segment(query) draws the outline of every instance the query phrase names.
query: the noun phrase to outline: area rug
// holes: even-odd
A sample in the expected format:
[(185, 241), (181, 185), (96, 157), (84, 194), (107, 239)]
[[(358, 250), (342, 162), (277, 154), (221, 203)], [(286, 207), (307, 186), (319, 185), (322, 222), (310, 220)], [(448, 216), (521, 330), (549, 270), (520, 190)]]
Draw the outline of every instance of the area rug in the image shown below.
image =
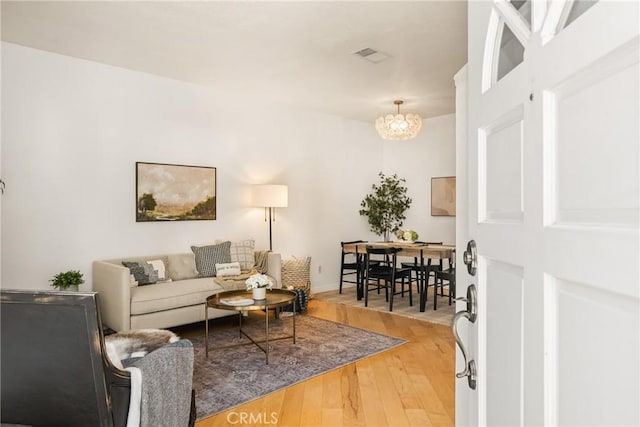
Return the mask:
[[(209, 417), (223, 411), (264, 396), (264, 395), (403, 344), (406, 340), (388, 336), (305, 315), (297, 315), (296, 320), (296, 345), (289, 339), (270, 341), (269, 364), (265, 365), (265, 353), (245, 338), (239, 338), (237, 326), (209, 336), (209, 359), (205, 358), (204, 336), (192, 339), (195, 354), (194, 385), (198, 420)], [(291, 334), (292, 317), (283, 317), (277, 320), (270, 319), (270, 339)], [(251, 336), (260, 340), (264, 339), (264, 323), (262, 317), (252, 316), (242, 326)], [(230, 348), (215, 350), (219, 347), (244, 342), (249, 344)]]
[[(428, 297), (426, 308), (424, 312), (419, 312), (419, 303), (418, 294), (414, 293), (413, 307), (409, 305), (407, 295), (404, 299), (398, 296), (394, 297), (394, 306), (392, 314), (398, 315), (440, 324), (450, 325), (455, 313), (455, 304), (448, 305), (448, 297), (438, 297), (437, 310), (433, 310), (433, 292), (431, 287)], [(341, 295), (337, 290), (313, 294), (313, 298), (317, 299), (351, 306), (364, 308), (364, 299), (357, 301), (355, 287), (344, 287)], [(370, 292), (369, 299), (368, 309), (389, 313), (389, 304), (385, 300), (384, 294), (378, 295), (374, 292)]]

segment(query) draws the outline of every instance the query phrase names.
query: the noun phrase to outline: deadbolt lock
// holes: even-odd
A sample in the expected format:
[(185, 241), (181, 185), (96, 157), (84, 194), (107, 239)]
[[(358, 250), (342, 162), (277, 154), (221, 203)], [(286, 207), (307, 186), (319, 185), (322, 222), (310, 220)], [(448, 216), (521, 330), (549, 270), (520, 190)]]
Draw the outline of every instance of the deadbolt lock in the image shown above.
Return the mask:
[(477, 249), (476, 245), (475, 240), (470, 240), (467, 245), (467, 249), (463, 255), (463, 262), (467, 267), (468, 273), (472, 276), (476, 276), (477, 266)]

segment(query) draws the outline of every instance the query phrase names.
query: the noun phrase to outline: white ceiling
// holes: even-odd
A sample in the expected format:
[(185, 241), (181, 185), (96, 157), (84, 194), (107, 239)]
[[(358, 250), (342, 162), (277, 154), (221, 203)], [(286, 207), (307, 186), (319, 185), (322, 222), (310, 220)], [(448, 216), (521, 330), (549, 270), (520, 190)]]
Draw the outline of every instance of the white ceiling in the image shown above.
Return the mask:
[[(308, 109), (373, 123), (377, 116), (395, 111), (393, 99), (405, 99), (404, 111), (431, 117), (454, 112), (454, 91), (453, 76), (467, 61), (467, 1), (303, 1), (275, 2), (215, 1), (67, 2), (3, 1), (1, 29), (3, 41), (212, 87), (221, 97), (220, 103), (247, 102)], [(391, 56), (377, 65), (352, 54), (367, 47)]]

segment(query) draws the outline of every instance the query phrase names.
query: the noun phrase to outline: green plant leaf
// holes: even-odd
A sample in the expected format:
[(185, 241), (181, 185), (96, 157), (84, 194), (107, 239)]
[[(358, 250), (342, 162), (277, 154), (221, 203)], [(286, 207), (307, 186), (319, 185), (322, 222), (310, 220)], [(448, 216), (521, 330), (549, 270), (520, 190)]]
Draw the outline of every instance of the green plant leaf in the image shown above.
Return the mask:
[(405, 218), (405, 212), (411, 206), (412, 200), (406, 195), (407, 191), (404, 178), (400, 178), (395, 174), (391, 176), (386, 176), (380, 171), (379, 176), (380, 180), (379, 185), (373, 184), (371, 193), (365, 196), (361, 203), (362, 209), (359, 210), (359, 215), (367, 217), (371, 231), (379, 235), (385, 235), (396, 231), (401, 227)]
[(77, 270), (69, 270), (69, 271), (56, 274), (53, 278), (49, 280), (52, 287), (60, 289), (60, 290), (67, 289), (72, 286), (77, 286), (84, 283), (83, 277), (83, 273)]

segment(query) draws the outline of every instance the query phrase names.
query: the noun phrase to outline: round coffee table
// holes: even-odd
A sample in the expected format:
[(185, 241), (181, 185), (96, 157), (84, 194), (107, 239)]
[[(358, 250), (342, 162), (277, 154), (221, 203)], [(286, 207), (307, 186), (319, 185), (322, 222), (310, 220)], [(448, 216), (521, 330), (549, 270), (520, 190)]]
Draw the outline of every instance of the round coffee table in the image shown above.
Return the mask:
[[(205, 307), (205, 354), (208, 359), (208, 337), (209, 333), (208, 320), (208, 308), (213, 308), (227, 310), (238, 311), (238, 324), (240, 337), (243, 335), (259, 348), (266, 354), (266, 364), (269, 364), (269, 317), (268, 313), (270, 309), (277, 309), (288, 305), (293, 304), (293, 314), (292, 319), (293, 331), (292, 335), (272, 339), (272, 341), (284, 339), (292, 338), (295, 345), (296, 337), (295, 320), (296, 306), (296, 293), (292, 291), (281, 289), (274, 289), (266, 292), (266, 299), (260, 300), (253, 300), (251, 291), (240, 290), (226, 291), (207, 297)], [(256, 341), (242, 329), (242, 312), (247, 311), (256, 311), (259, 310), (265, 310), (265, 341)], [(222, 348), (234, 347), (238, 345), (245, 345), (249, 343), (220, 347)], [(260, 344), (264, 343), (264, 347)]]

